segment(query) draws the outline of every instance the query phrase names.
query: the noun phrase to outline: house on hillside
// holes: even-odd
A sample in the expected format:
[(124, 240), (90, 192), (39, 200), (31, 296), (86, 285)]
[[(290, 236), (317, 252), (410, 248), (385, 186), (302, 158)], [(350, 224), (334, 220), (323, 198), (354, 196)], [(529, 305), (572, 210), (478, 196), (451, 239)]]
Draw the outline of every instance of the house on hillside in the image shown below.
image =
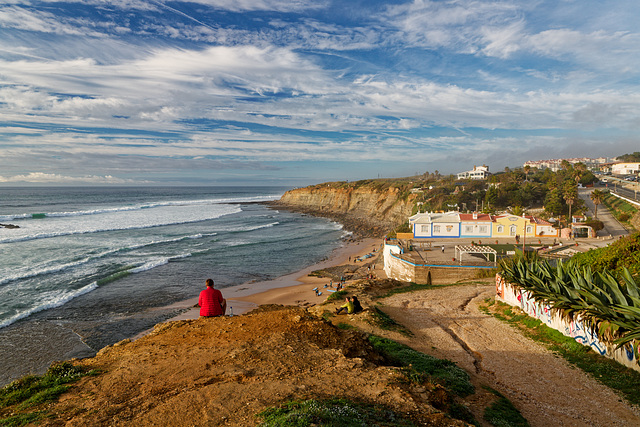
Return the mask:
[(467, 179), (482, 180), (488, 178), (491, 174), (489, 171), (489, 167), (485, 165), (481, 166), (473, 166), (473, 170), (469, 171), (461, 172), (457, 174), (457, 179)]
[(419, 213), (409, 218), (409, 223), (412, 228), (414, 238), (454, 237), (460, 237), (460, 221), (458, 212), (449, 212), (445, 213)]
[(518, 216), (507, 213), (495, 216), (481, 213), (470, 213), (448, 212), (446, 213), (419, 213), (410, 217), (409, 221), (414, 239), (446, 237), (451, 238), (506, 238), (518, 236), (529, 237), (558, 237), (559, 233), (550, 222), (531, 216)]
[(494, 217), (493, 229), (493, 233), (492, 237), (500, 238), (501, 237), (513, 237), (517, 236), (528, 237), (558, 237), (558, 232), (551, 223), (540, 218), (525, 215), (521, 216), (505, 213)]
[(528, 218), (507, 213), (501, 214), (494, 217), (493, 230), (492, 237), (498, 238), (513, 237), (518, 236), (535, 237), (535, 226)]
[(460, 213), (459, 215), (460, 221), (461, 237), (466, 238), (489, 238), (492, 234), (492, 226), (493, 220), (491, 215), (475, 212), (473, 213)]

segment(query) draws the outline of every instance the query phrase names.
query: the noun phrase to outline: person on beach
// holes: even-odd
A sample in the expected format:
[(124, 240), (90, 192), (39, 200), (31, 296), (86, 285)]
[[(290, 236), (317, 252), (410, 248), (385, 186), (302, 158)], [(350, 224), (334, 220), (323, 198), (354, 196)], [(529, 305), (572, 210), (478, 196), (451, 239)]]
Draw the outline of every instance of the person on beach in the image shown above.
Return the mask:
[(206, 280), (206, 288), (201, 292), (199, 296), (200, 316), (205, 317), (214, 317), (223, 316), (226, 312), (226, 299), (224, 299), (220, 290), (214, 289), (214, 281), (210, 278)]
[(348, 298), (345, 298), (346, 303), (336, 310), (336, 314), (342, 314), (343, 310), (346, 314), (353, 314), (354, 310), (354, 305), (351, 297), (346, 297)]

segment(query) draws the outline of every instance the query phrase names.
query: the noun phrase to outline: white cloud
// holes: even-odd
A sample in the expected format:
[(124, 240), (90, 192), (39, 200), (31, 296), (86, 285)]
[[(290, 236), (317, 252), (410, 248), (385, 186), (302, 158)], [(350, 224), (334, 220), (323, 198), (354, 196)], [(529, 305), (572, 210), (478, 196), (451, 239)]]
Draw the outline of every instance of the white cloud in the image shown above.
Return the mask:
[(472, 53), (478, 50), (486, 33), (485, 27), (489, 26), (494, 29), (490, 33), (496, 33), (501, 28), (508, 28), (521, 19), (518, 10), (518, 6), (510, 3), (493, 1), (481, 2), (467, 0), (451, 2), (420, 0), (414, 0), (413, 2), (389, 7), (387, 11), (380, 19), (397, 28), (403, 33), (403, 38), (411, 44), (431, 48), (447, 47), (463, 53)]
[[(167, 2), (167, 0), (40, 0), (40, 2), (49, 3), (82, 3), (86, 5), (91, 5), (108, 8), (116, 8), (126, 10), (156, 10), (159, 8), (167, 8), (172, 9), (168, 4), (176, 5), (180, 3), (194, 3), (199, 4), (213, 8), (237, 12), (246, 11), (265, 11), (288, 12), (297, 12), (322, 8), (327, 6), (327, 0), (196, 0)], [(32, 0), (4, 0), (10, 3), (19, 4), (31, 4)]]
[(78, 20), (70, 19), (62, 20), (57, 16), (49, 12), (33, 10), (29, 10), (16, 6), (0, 6), (0, 27), (29, 31), (70, 35), (96, 36), (101, 35), (85, 25), (83, 20)]
[(326, 7), (329, 3), (325, 0), (239, 0), (191, 0), (191, 2), (209, 6), (215, 8), (238, 12), (241, 11), (256, 11), (260, 10), (265, 11), (290, 12), (298, 12), (306, 10), (319, 9)]
[(482, 41), (484, 46), (481, 51), (488, 56), (503, 58), (507, 58), (520, 49), (521, 42), (525, 25), (523, 21), (519, 21), (498, 27), (483, 27), (481, 30), (483, 37)]
[(93, 175), (85, 176), (67, 176), (63, 175), (38, 172), (34, 172), (24, 175), (17, 175), (9, 177), (0, 176), (0, 182), (5, 183), (35, 183), (58, 184), (71, 184), (75, 183), (82, 184), (122, 184), (133, 183), (137, 181), (123, 179), (110, 176), (97, 176)]
[(591, 68), (612, 71), (621, 74), (637, 73), (640, 65), (640, 33), (598, 31), (590, 33), (583, 33), (575, 30), (565, 29), (545, 30), (526, 38), (526, 46), (536, 53), (545, 56), (562, 60), (577, 60), (579, 64), (587, 65)]

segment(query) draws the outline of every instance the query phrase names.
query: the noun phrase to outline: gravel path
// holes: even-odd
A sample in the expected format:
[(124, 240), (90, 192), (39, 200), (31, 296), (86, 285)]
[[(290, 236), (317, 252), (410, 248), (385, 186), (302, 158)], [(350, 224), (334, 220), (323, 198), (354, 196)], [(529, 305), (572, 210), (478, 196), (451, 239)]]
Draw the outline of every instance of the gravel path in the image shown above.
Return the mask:
[(465, 285), (397, 295), (384, 299), (384, 311), (408, 328), (416, 335), (406, 342), (416, 349), (435, 356), (452, 360), (472, 374), (476, 387), (485, 384), (499, 391), (511, 400), (533, 426), (640, 426), (640, 410), (624, 402), (614, 392), (543, 347), (522, 335), (506, 324), (480, 311), (478, 307), (485, 298), (494, 296), (495, 289), (493, 285)]

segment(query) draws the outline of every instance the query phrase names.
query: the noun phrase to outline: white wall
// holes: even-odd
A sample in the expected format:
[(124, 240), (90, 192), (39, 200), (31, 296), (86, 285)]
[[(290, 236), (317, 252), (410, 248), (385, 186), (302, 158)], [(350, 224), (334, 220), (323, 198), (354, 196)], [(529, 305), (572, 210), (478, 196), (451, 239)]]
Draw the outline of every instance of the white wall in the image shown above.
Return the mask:
[[(488, 222), (461, 222), (461, 237), (491, 237), (492, 233), (492, 223)], [(472, 227), (469, 232), (468, 227)], [(484, 227), (484, 231), (481, 231), (482, 227)]]
[(632, 345), (616, 350), (614, 346), (606, 344), (600, 341), (596, 335), (591, 333), (580, 321), (565, 321), (556, 314), (552, 313), (549, 305), (537, 303), (531, 298), (529, 293), (516, 286), (510, 284), (503, 281), (499, 275), (496, 275), (496, 299), (500, 300), (506, 303), (520, 308), (530, 316), (540, 320), (548, 326), (559, 331), (566, 336), (574, 338), (578, 342), (584, 345), (589, 346), (595, 351), (604, 356), (611, 358), (628, 367), (635, 370), (640, 371), (640, 363), (635, 356), (638, 348), (639, 342), (634, 342)]
[[(432, 237), (459, 237), (460, 229), (460, 223), (449, 223), (440, 222), (432, 224)], [(439, 231), (435, 231), (437, 226), (440, 227)]]

